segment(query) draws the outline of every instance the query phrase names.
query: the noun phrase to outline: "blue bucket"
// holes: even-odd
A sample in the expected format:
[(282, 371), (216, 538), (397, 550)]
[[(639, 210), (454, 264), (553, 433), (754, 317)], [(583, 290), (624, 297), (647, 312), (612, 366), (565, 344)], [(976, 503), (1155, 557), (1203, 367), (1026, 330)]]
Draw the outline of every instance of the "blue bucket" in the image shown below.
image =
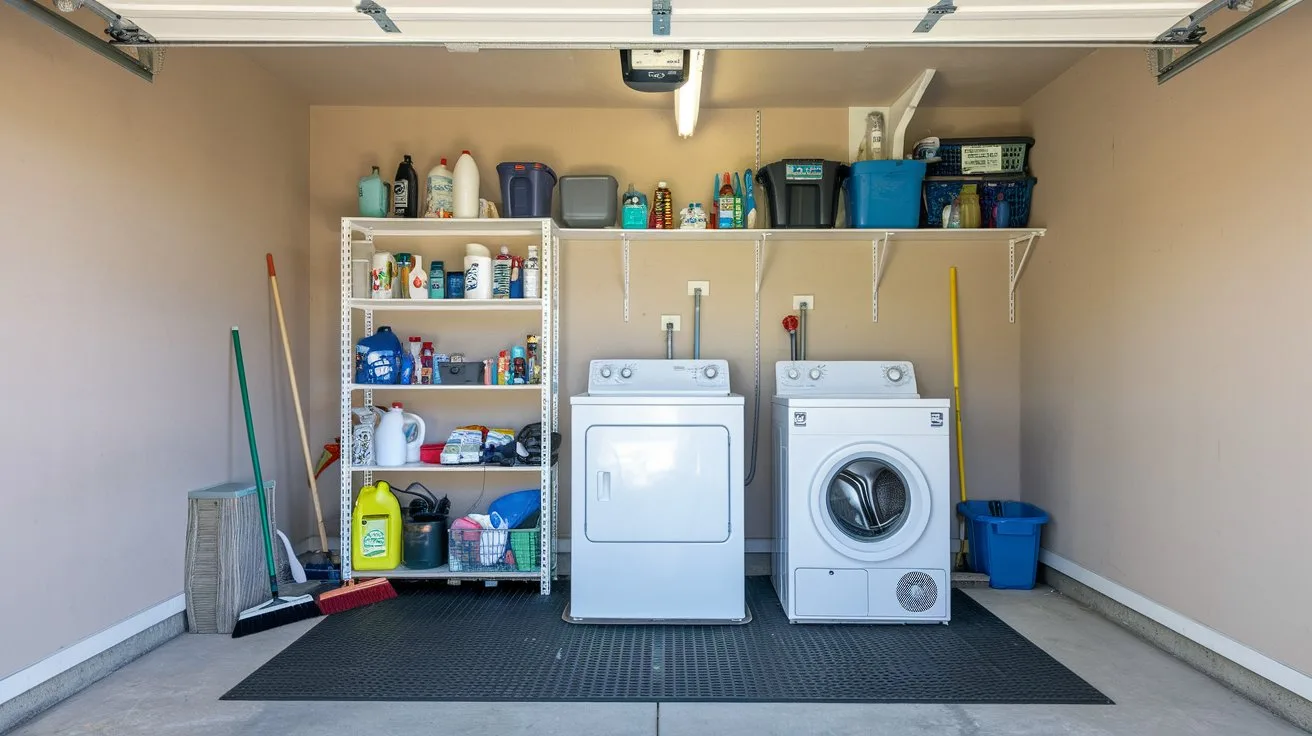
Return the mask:
[(990, 587), (1006, 589), (1031, 589), (1035, 586), (1042, 525), (1049, 521), (1049, 515), (1038, 507), (1031, 504), (1014, 501), (993, 502), (1000, 505), (1001, 515), (991, 515), (988, 500), (958, 502), (957, 509), (969, 522), (968, 546), (970, 569), (990, 575)]
[(861, 229), (909, 229), (918, 227), (922, 184), (926, 171), (925, 161), (901, 160), (875, 160), (852, 163), (849, 177), (844, 183), (849, 227)]

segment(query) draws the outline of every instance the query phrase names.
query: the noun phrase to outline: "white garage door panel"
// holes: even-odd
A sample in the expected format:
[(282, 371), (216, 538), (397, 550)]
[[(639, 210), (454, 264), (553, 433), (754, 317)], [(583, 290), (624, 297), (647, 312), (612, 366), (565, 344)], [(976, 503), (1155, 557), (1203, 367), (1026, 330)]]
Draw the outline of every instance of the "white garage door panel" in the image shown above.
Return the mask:
[[(403, 32), (386, 35), (371, 19), (355, 11), (356, 0), (278, 0), (231, 0), (219, 3), (202, 0), (135, 0), (106, 3), (163, 42), (337, 43), (477, 43), (488, 47), (535, 45), (590, 47), (654, 43), (650, 0), (559, 0), (552, 2), (497, 0), (442, 2), (435, 0), (379, 0)], [(913, 33), (933, 0), (820, 0), (814, 6), (790, 0), (673, 0), (672, 35), (658, 39), (673, 44), (715, 47), (822, 46), (849, 43), (999, 43), (1148, 42), (1203, 4), (1198, 2), (1150, 2), (1146, 0), (1085, 0), (1075, 1), (957, 0), (957, 12), (942, 18), (930, 33)]]

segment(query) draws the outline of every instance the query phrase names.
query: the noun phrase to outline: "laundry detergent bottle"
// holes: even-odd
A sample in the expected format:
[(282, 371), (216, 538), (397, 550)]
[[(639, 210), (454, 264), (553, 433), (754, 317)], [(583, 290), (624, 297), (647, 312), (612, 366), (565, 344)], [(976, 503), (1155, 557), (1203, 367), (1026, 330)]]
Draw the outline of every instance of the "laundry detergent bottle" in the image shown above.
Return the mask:
[(418, 462), (419, 447), (423, 442), (426, 430), (423, 420), (415, 414), (405, 412), (401, 403), (395, 402), (386, 414), (381, 418), (375, 431), (374, 441), (376, 465), (383, 467), (399, 467), (406, 464), (408, 457), (414, 457), (413, 462)]
[(400, 565), (402, 550), (402, 521), (400, 504), (385, 481), (379, 481), (374, 485), (367, 485), (362, 488), (357, 498), (353, 509), (351, 542), (352, 552), (352, 565), (355, 571), (382, 571), (394, 569)]

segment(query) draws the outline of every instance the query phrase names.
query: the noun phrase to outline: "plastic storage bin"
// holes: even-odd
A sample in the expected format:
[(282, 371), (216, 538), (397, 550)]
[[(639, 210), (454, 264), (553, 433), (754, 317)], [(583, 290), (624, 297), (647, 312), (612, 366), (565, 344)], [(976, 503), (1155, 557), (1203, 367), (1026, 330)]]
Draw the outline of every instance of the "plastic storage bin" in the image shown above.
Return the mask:
[(787, 159), (764, 166), (758, 174), (758, 181), (765, 187), (772, 228), (832, 228), (836, 226), (840, 190), (849, 174), (849, 166), (838, 162), (816, 159)]
[(614, 177), (607, 175), (593, 175), (591, 176), (565, 176), (560, 179), (559, 186), (561, 201), (561, 220), (568, 228), (600, 228), (613, 227), (616, 223), (618, 211), (618, 183)]
[(940, 141), (938, 152), (939, 161), (929, 165), (927, 176), (947, 176), (1009, 174), (1023, 174), (1028, 172), (1028, 154), (1035, 142), (1033, 138), (1023, 137), (989, 137), (979, 138), (945, 139)]
[(907, 160), (872, 160), (853, 163), (844, 188), (847, 207), (848, 226), (852, 228), (877, 228), (908, 229), (918, 227), (922, 183), (926, 172), (926, 162)]
[[(990, 587), (1005, 589), (1032, 589), (1035, 585), (1042, 526), (1050, 520), (1048, 514), (1032, 504), (1013, 501), (977, 501), (958, 502), (957, 510), (969, 521), (968, 544), (970, 569), (990, 575)], [(994, 505), (993, 511), (1001, 511), (1000, 515), (991, 513), (990, 504)]]
[(1010, 222), (1002, 227), (1019, 228), (1028, 228), (1033, 190), (1038, 180), (1031, 177), (959, 177), (947, 179), (936, 179), (926, 178), (923, 189), (924, 210), (922, 216), (922, 226), (933, 228), (942, 227), (942, 210), (956, 198), (964, 184), (976, 184), (981, 204), (981, 228), (993, 228), (991, 203), (996, 202), (997, 194), (1001, 193), (1009, 204)]
[(443, 516), (431, 520), (417, 521), (403, 517), (403, 537), (402, 564), (409, 569), (431, 569), (447, 563), (448, 539), (447, 518)]
[(555, 173), (545, 164), (534, 162), (505, 162), (496, 166), (501, 186), (504, 217), (511, 218), (543, 218), (551, 216), (552, 202), (552, 193), (557, 180)]
[[(537, 552), (539, 530), (535, 528), (499, 530), (489, 529), (467, 529), (451, 528), (449, 532), (449, 565), (452, 572), (497, 572), (530, 571), (539, 569), (539, 557)], [(520, 552), (526, 552), (522, 560)]]

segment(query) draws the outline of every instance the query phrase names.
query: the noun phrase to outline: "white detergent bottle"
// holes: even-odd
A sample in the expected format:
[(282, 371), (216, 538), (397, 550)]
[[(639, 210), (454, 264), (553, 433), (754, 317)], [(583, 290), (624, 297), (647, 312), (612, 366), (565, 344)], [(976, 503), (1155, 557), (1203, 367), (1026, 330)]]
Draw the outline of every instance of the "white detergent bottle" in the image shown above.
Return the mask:
[(422, 256), (416, 254), (412, 256), (413, 263), (407, 286), (409, 299), (425, 299), (429, 298), (428, 280), (429, 279), (428, 272), (422, 267)]
[(479, 201), (480, 179), (476, 162), (468, 150), (464, 150), (454, 166), (453, 181), (453, 204), (454, 218), (478, 218), (480, 209)]
[(441, 157), (439, 165), (434, 167), (428, 172), (426, 182), (426, 190), (427, 198), (424, 216), (430, 218), (453, 218), (453, 197), (454, 187), (453, 173), (446, 167), (447, 159)]
[(392, 408), (382, 416), (374, 432), (374, 446), (375, 464), (382, 467), (399, 467), (405, 464), (407, 455), (406, 418), (402, 403), (392, 403)]
[(403, 428), (406, 436), (405, 455), (405, 461), (409, 464), (416, 464), (420, 462), (420, 451), (425, 439), (426, 431), (426, 426), (423, 420), (417, 415), (408, 412), (403, 415)]
[(523, 292), (524, 298), (534, 299), (540, 297), (540, 263), (538, 251), (538, 247), (531, 244), (528, 248), (528, 254), (524, 262), (523, 283)]

